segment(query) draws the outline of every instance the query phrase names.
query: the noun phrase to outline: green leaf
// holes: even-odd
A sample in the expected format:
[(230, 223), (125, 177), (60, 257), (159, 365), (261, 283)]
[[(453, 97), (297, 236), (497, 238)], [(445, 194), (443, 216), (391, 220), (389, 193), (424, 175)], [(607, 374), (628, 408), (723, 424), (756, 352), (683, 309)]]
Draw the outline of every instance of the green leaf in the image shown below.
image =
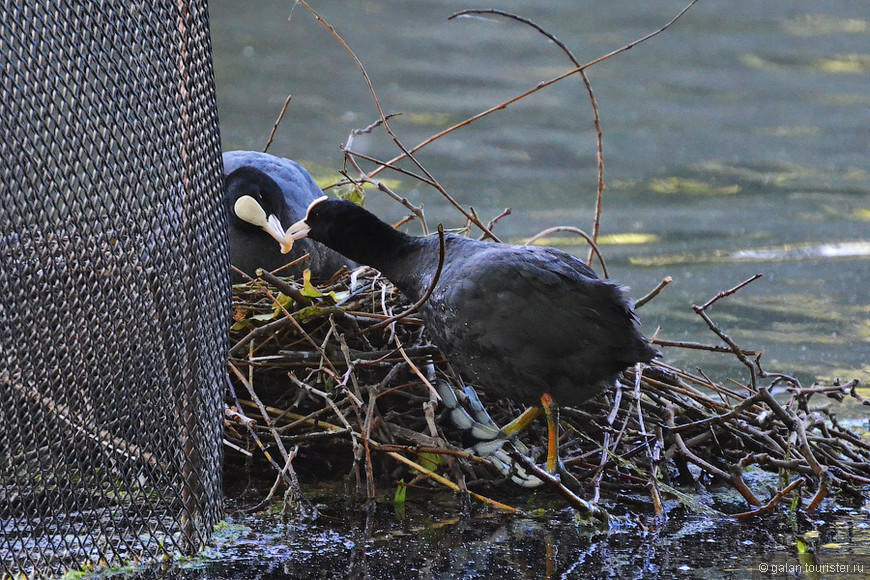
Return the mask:
[(325, 295), (315, 288), (311, 282), (311, 270), (306, 268), (303, 273), (303, 289), (301, 293), (305, 296), (311, 298), (321, 298), (325, 296)]
[(276, 312), (272, 310), (272, 312), (253, 315), (249, 316), (246, 320), (266, 321), (270, 321), (276, 317)]
[(349, 291), (335, 292), (330, 290), (329, 294), (324, 294), (317, 289), (311, 282), (311, 273), (310, 269), (305, 269), (303, 273), (303, 288), (301, 292), (304, 296), (311, 298), (329, 298), (333, 304), (336, 304), (348, 297), (351, 293)]
[(418, 463), (423, 467), (431, 471), (435, 471), (442, 462), (442, 457), (440, 454), (432, 453), (421, 453), (419, 457)]
[(393, 501), (394, 511), (398, 519), (404, 519), (405, 515), (405, 503), (407, 491), (407, 487), (403, 480), (398, 482)]

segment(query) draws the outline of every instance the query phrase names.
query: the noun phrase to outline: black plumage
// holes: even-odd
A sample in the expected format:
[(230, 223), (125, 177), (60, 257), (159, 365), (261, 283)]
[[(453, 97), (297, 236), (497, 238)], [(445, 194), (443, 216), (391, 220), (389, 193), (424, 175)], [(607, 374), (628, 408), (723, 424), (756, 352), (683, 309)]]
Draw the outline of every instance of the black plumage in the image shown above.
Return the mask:
[[(473, 382), (494, 395), (507, 397), (536, 406), (545, 392), (562, 404), (578, 404), (592, 397), (614, 381), (620, 372), (638, 362), (650, 362), (658, 353), (637, 329), (637, 319), (622, 286), (600, 278), (584, 263), (572, 255), (554, 248), (488, 243), (446, 233), (444, 265), (436, 286), (420, 311), (430, 338), (448, 357), (466, 381)], [(355, 260), (378, 269), (412, 302), (424, 296), (432, 281), (439, 259), (439, 236), (413, 237), (398, 231), (352, 202), (324, 199), (311, 205), (305, 218), (288, 229), (289, 237), (314, 239)]]
[[(304, 168), (294, 161), (264, 153), (249, 151), (231, 151), (223, 154), (225, 185), (224, 204), (228, 215), (230, 256), (230, 264), (253, 277), (257, 269), (274, 270), (304, 255), (309, 254), (300, 264), (281, 270), (282, 275), (300, 276), (305, 268), (310, 268), (314, 279), (328, 279), (343, 266), (356, 267), (351, 261), (312, 239), (295, 244), (289, 254), (282, 254), (279, 246), (261, 226), (246, 222), (236, 214), (235, 204), (242, 196), (250, 196), (259, 204), (266, 216), (275, 215), (282, 228), (286, 228), (303, 217), (310, 203), (324, 194)], [(241, 277), (234, 273), (233, 277), (237, 282)]]

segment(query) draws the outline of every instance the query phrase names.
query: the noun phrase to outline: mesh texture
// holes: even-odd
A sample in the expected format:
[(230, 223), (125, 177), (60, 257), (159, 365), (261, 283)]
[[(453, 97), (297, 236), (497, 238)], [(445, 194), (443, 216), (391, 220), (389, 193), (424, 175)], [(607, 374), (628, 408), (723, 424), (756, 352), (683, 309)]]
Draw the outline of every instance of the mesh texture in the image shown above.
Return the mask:
[(0, 22), (0, 314), (0, 576), (49, 576), (100, 563), (115, 565), (198, 551), (222, 515), (220, 471), (223, 386), (229, 289), (226, 239), (221, 208), (221, 161), (206, 0), (8, 1), (4, 0)]

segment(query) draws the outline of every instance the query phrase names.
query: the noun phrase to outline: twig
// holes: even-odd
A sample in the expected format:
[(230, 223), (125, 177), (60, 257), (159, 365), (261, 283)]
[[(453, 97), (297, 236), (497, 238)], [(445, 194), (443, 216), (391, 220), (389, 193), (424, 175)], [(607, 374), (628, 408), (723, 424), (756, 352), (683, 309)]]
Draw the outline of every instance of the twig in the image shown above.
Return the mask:
[(607, 521), (608, 517), (606, 513), (600, 507), (589, 502), (580, 497), (565, 486), (560, 479), (539, 466), (526, 456), (515, 452), (512, 457), (527, 470), (532, 475), (538, 478), (556, 491), (576, 509), (586, 515), (590, 515), (600, 521)]
[(635, 301), (634, 308), (638, 309), (642, 307), (661, 293), (662, 290), (672, 282), (672, 276), (666, 276), (655, 288), (646, 295), (639, 299)]
[(721, 299), (732, 295), (752, 282), (762, 277), (763, 273), (758, 273), (748, 279), (729, 289), (724, 291), (722, 291), (717, 294), (707, 302), (701, 306), (693, 306), (693, 308), (696, 312), (700, 311), (704, 311), (714, 304), (716, 302)]
[[(343, 148), (345, 155), (345, 159), (353, 167), (357, 174), (357, 179), (375, 186), (381, 191), (408, 209), (420, 221), (424, 235), (428, 235), (428, 226), (422, 208), (414, 205), (405, 197), (399, 195), (380, 180), (369, 176), (360, 168), (355, 159), (356, 156), (365, 157), (352, 152), (353, 141), (356, 136), (369, 133), (382, 124), (394, 115), (388, 115), (383, 119), (379, 119), (373, 123), (362, 129), (358, 129), (351, 132), (348, 137)], [(433, 183), (427, 181), (425, 177), (418, 176), (401, 168), (395, 167), (395, 170), (402, 172), (415, 178), (433, 185)]]
[[(716, 353), (733, 354), (733, 349), (719, 345), (704, 344), (688, 341), (676, 341), (656, 338), (651, 340), (652, 343), (659, 346), (681, 348), (691, 350), (702, 350)], [(758, 351), (744, 350), (743, 353), (748, 356), (754, 356)]]
[[(396, 460), (416, 470), (427, 477), (454, 491), (460, 492), (459, 486), (451, 481), (428, 469), (409, 459), (398, 453), (391, 451), (387, 451), (386, 454)], [(507, 512), (518, 513), (517, 509), (507, 505), (485, 497), (469, 490), (466, 490), (469, 495), (479, 501)]]
[(297, 476), (292, 466), (292, 462), (296, 452), (288, 453), (265, 407), (256, 394), (250, 382), (231, 361), (228, 366), (238, 380), (245, 386), (252, 400), (257, 406), (266, 424), (270, 429), (274, 440), (284, 460), (284, 467), (279, 470), (293, 494), (294, 505), (298, 510), (298, 515), (306, 519), (313, 519), (317, 517), (317, 508), (304, 496)]
[(555, 226), (546, 229), (533, 236), (526, 241), (524, 245), (531, 245), (542, 238), (561, 231), (564, 231), (576, 234), (584, 238), (589, 244), (591, 249), (598, 258), (602, 268), (602, 274), (604, 278), (609, 278), (609, 273), (602, 255), (594, 239), (582, 230), (573, 226)]
[[(704, 470), (726, 482), (730, 482), (749, 504), (755, 506), (761, 506), (760, 502), (746, 485), (741, 476), (737, 473), (730, 475), (699, 457), (691, 451), (678, 433), (674, 433), (673, 435), (682, 455), (688, 460)], [(672, 406), (668, 406), (665, 410), (667, 417), (667, 425), (673, 430), (677, 429), (674, 423), (674, 412)]]
[(271, 130), (266, 144), (263, 150), (264, 153), (267, 152), (273, 141), (278, 128), (284, 117), (291, 101), (293, 95), (288, 95), (284, 103), (279, 115), (274, 124)]
[(36, 387), (23, 383), (20, 374), (12, 374), (5, 369), (0, 371), (0, 384), (5, 384), (25, 397), (41, 406), (51, 416), (74, 431), (97, 443), (101, 448), (136, 462), (155, 468), (166, 470), (170, 467), (163, 462), (159, 462), (153, 454), (122, 438), (114, 435), (107, 430), (94, 425), (90, 425), (85, 419), (76, 415), (73, 409), (40, 392)]
[[(584, 70), (580, 70), (579, 73), (588, 93), (593, 113), (593, 121), (596, 132), (596, 147), (598, 178), (598, 185), (593, 223), (592, 240), (596, 242), (599, 234), (604, 188), (605, 190), (604, 176), (603, 136), (600, 123), (600, 113), (592, 86)], [(529, 19), (509, 12), (495, 9), (469, 9), (455, 13), (448, 18), (448, 20), (467, 14), (494, 14), (512, 19), (532, 27), (551, 41), (565, 53), (575, 67), (582, 66), (568, 47), (553, 34)], [(595, 248), (591, 245), (587, 262), (591, 266)]]
[[(587, 69), (649, 40), (665, 31), (682, 17), (699, 0), (693, 0), (667, 23), (657, 30), (622, 47), (548, 80), (539, 83), (534, 87), (508, 100), (487, 109), (465, 120), (435, 134), (408, 150), (408, 154), (413, 154), (429, 144), (442, 137), (474, 122), (481, 118), (498, 111), (502, 110), (534, 93), (539, 91), (564, 79)], [(402, 153), (368, 174), (373, 176), (406, 157), (406, 153)]]
[(360, 331), (354, 333), (348, 336), (349, 339), (384, 328), (418, 311), (429, 298), (434, 290), (440, 278), (445, 258), (446, 251), (443, 227), (440, 223), (438, 227), (439, 243), (439, 257), (437, 266), (431, 282), (423, 296), (415, 303), (399, 314), (390, 317)]
[(754, 392), (757, 388), (757, 377), (756, 368), (753, 364), (747, 357), (745, 352), (726, 334), (718, 327), (706, 313), (707, 309), (720, 299), (732, 295), (739, 290), (755, 280), (763, 276), (759, 273), (730, 289), (719, 293), (707, 302), (701, 306), (692, 305), (692, 309), (702, 318), (709, 328), (723, 340), (727, 344), (738, 359), (749, 369), (750, 375), (750, 386)]
[(305, 306), (313, 304), (313, 300), (291, 285), (284, 280), (276, 276), (270, 272), (259, 268), (256, 273), (259, 277), (273, 285), (282, 293), (288, 296), (301, 305)]
[[(318, 21), (322, 23), (345, 49), (354, 61), (362, 74), (368, 88), (385, 130), (399, 149), (403, 152), (401, 158), (408, 158), (422, 171), (441, 195), (468, 219), (472, 220), (474, 224), (495, 241), (500, 241), (484, 224), (477, 220), (456, 201), (438, 182), (432, 175), (413, 155), (414, 151), (408, 150), (400, 141), (389, 125), (388, 118), (384, 113), (373, 85), (362, 63), (350, 47), (337, 32), (334, 27), (330, 24), (304, 0), (296, 0), (307, 8), (315, 17)], [(374, 177), (375, 173), (370, 172), (368, 177)], [(381, 165), (381, 169), (387, 167), (387, 165)], [(394, 165), (391, 161), (388, 165)]]
[(742, 519), (746, 519), (760, 515), (771, 511), (780, 500), (787, 495), (804, 484), (804, 479), (798, 478), (793, 481), (783, 489), (777, 492), (771, 500), (765, 505), (757, 507), (756, 509), (728, 516), (729, 518)]

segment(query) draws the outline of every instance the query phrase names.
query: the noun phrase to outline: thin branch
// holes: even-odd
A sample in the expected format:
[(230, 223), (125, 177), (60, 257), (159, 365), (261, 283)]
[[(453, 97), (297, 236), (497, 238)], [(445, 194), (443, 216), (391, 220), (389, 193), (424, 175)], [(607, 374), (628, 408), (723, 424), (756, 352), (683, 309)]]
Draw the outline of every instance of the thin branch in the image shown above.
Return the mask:
[[(622, 47), (550, 79), (539, 83), (534, 87), (508, 100), (487, 109), (463, 121), (445, 129), (431, 136), (417, 145), (409, 149), (408, 153), (413, 154), (434, 141), (444, 136), (470, 124), (485, 116), (504, 109), (532, 94), (572, 76), (645, 42), (660, 34), (669, 28), (681, 18), (699, 0), (693, 0), (667, 23), (657, 30)], [(404, 153), (399, 155), (372, 171), (368, 175), (373, 176), (406, 157)]]
[(384, 328), (418, 311), (429, 298), (431, 295), (440, 278), (444, 263), (446, 251), (443, 227), (440, 223), (438, 227), (439, 243), (439, 257), (437, 266), (431, 282), (423, 296), (418, 301), (402, 312), (398, 314), (385, 319), (371, 326), (352, 334), (347, 337), (349, 339)]
[(279, 115), (274, 124), (272, 128), (268, 139), (263, 151), (265, 153), (267, 152), (273, 141), (278, 128), (284, 117), (291, 101), (293, 95), (288, 95), (284, 103)]
[[(444, 198), (467, 218), (469, 219), (489, 237), (496, 241), (500, 240), (482, 224), (479, 220), (475, 220), (472, 215), (463, 208), (438, 182), (434, 177), (414, 156), (414, 151), (408, 150), (400, 141), (389, 125), (388, 118), (384, 113), (373, 85), (362, 63), (355, 53), (337, 32), (334, 27), (330, 24), (304, 0), (296, 0), (307, 8), (315, 17), (318, 21), (322, 23), (345, 49), (354, 61), (362, 74), (386, 132), (389, 134), (395, 144), (402, 152), (401, 159), (408, 158), (421, 170)], [(374, 177), (375, 173), (369, 173), (369, 177)], [(387, 166), (379, 166), (383, 169)]]
[[(593, 241), (597, 241), (599, 233), (604, 191), (604, 174), (603, 137), (600, 122), (600, 114), (595, 95), (590, 82), (584, 70), (578, 71), (588, 93), (593, 113), (593, 121), (596, 132), (596, 144), (598, 183), (592, 234)], [(568, 47), (553, 34), (529, 19), (512, 13), (496, 9), (471, 9), (458, 12), (450, 16), (448, 20), (468, 14), (494, 14), (512, 19), (532, 27), (551, 41), (562, 50), (576, 67), (582, 66)], [(590, 247), (587, 263), (591, 266), (594, 253), (594, 248)]]
[(646, 295), (636, 301), (633, 308), (638, 309), (642, 307), (661, 293), (662, 290), (672, 282), (672, 276), (666, 276), (655, 288)]
[(530, 245), (542, 238), (561, 231), (577, 234), (585, 239), (594, 253), (597, 257), (602, 267), (602, 274), (605, 279), (609, 278), (609, 273), (604, 259), (599, 249), (597, 244), (593, 238), (582, 230), (573, 226), (555, 226), (544, 230), (533, 236), (526, 241), (524, 245)]

